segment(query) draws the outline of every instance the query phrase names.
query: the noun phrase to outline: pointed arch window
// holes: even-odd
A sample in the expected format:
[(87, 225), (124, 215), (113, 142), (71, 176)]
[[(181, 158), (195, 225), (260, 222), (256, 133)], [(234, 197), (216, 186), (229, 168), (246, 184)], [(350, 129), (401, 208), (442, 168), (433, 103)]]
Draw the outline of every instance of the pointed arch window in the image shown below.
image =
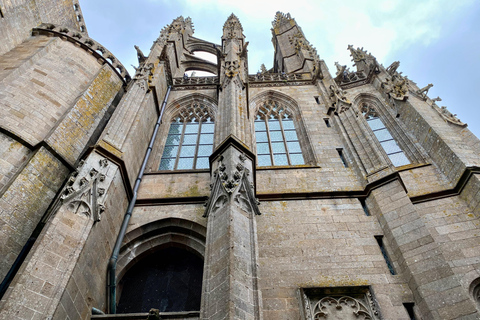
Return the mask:
[(411, 162), (407, 157), (404, 152), (399, 146), (376, 112), (375, 108), (367, 104), (362, 104), (361, 111), (368, 124), (392, 163), (396, 167), (410, 164)]
[(254, 122), (255, 129), (257, 156), (259, 166), (273, 166), (296, 165), (301, 165), (305, 163), (292, 114), (285, 108), (275, 101), (265, 101), (259, 109)]
[(183, 109), (174, 116), (173, 115), (160, 163), (159, 170), (177, 170), (200, 169), (209, 169), (209, 159), (213, 149), (214, 127), (214, 116), (207, 106), (197, 102), (193, 102), (189, 107)]

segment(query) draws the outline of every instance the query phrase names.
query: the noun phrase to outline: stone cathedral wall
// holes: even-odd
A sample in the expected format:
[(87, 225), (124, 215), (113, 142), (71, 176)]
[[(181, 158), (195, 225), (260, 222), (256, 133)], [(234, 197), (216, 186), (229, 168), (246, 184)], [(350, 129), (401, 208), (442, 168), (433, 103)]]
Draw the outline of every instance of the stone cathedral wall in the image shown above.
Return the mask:
[(51, 23), (61, 25), (71, 29), (84, 32), (86, 35), (86, 30), (78, 0), (68, 0), (64, 1), (54, 0), (36, 0), (32, 1), (26, 0), (11, 1), (3, 0), (0, 3), (0, 8), (2, 16), (0, 20), (0, 29), (2, 29), (0, 48), (0, 55), (4, 54), (19, 45), (31, 36), (31, 29), (43, 23)]
[(399, 275), (391, 275), (374, 236), (384, 234), (375, 216), (366, 216), (357, 198), (261, 202), (262, 215), (256, 218), (257, 224), (260, 272), (260, 281), (265, 319), (296, 319), (300, 317), (301, 301), (299, 288), (330, 287), (370, 286), (381, 308), (382, 316), (386, 319), (395, 319), (404, 315), (402, 301), (411, 300), (411, 293)]
[(102, 66), (93, 56), (69, 42), (61, 39), (35, 35), (0, 57), (1, 105), (0, 126), (2, 130), (2, 142), (9, 153), (2, 152), (2, 163), (1, 178), (2, 184), (0, 205), (3, 211), (0, 217), (2, 224), (2, 254), (7, 258), (1, 261), (1, 278), (5, 276), (16, 257), (34, 230), (58, 191), (71, 168), (95, 137), (98, 127), (110, 116), (109, 107), (122, 86), (122, 81), (108, 65)]
[[(122, 277), (136, 262), (164, 247), (175, 246), (193, 252), (205, 260), (202, 314), (223, 318), (225, 313), (272, 319), (307, 319), (311, 308), (323, 298), (351, 295), (356, 307), (362, 305), (374, 319), (408, 319), (405, 303), (414, 305), (415, 314), (426, 319), (472, 319), (479, 313), (471, 294), (472, 281), (480, 280), (480, 173), (480, 141), (464, 126), (450, 122), (435, 109), (432, 100), (418, 92), (416, 85), (411, 83), (409, 99), (391, 100), (381, 86), (388, 74), (383, 66), (371, 65), (371, 78), (360, 85), (346, 86), (341, 91), (313, 50), (289, 15), (277, 14), (274, 30), (276, 68), (291, 74), (236, 75), (231, 55), (246, 63), (246, 51), (229, 55), (219, 53), (244, 37), (237, 18), (232, 14), (222, 37), (223, 47), (193, 38), (191, 20), (180, 17), (164, 29), (130, 81), (105, 47), (75, 40), (75, 34), (53, 26), (31, 34), (31, 29), (42, 23), (56, 23), (86, 34), (77, 2), (48, 0), (0, 2), (0, 30), (7, 30), (0, 45), (0, 252), (0, 280), (5, 276), (31, 235), (42, 231), (0, 303), (0, 319), (91, 319), (92, 307), (108, 311), (107, 266), (147, 148), (170, 81), (176, 84), (170, 94), (122, 246), (117, 267), (117, 301), (122, 294)], [(183, 107), (203, 103), (215, 117), (221, 109), (226, 113), (215, 119), (217, 150), (209, 169), (160, 171), (159, 166), (172, 117)], [(249, 152), (256, 110), (269, 100), (289, 110), (306, 164), (252, 167), (256, 150), (255, 142)], [(376, 107), (412, 163), (396, 168), (370, 129), (359, 108), (364, 101)], [(196, 63), (187, 51), (204, 47), (217, 50), (221, 64), (219, 79), (183, 79), (184, 71)], [(316, 66), (326, 75), (312, 80)]]

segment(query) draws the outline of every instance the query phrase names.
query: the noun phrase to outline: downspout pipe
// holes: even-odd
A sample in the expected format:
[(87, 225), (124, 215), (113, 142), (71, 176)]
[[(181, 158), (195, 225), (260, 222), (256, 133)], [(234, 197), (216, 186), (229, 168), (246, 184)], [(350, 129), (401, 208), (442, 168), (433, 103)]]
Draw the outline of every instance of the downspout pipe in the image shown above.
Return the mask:
[(165, 108), (171, 89), (171, 85), (169, 85), (161, 107), (159, 116), (156, 123), (147, 149), (140, 169), (134, 185), (132, 198), (130, 201), (126, 212), (118, 235), (114, 247), (112, 254), (109, 261), (107, 272), (109, 307), (109, 314), (116, 314), (116, 268), (119, 254), (124, 238), (136, 201), (140, 184), (156, 138), (160, 124), (162, 120)]

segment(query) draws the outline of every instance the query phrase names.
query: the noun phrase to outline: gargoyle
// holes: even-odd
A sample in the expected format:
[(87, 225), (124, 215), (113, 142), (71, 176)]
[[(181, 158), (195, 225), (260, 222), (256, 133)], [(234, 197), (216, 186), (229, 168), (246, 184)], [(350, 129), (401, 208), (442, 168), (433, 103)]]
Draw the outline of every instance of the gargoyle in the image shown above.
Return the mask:
[(145, 56), (141, 50), (137, 45), (134, 45), (134, 49), (135, 48), (137, 52), (137, 56), (139, 63), (140, 64), (144, 63), (146, 61), (147, 57), (145, 57)]

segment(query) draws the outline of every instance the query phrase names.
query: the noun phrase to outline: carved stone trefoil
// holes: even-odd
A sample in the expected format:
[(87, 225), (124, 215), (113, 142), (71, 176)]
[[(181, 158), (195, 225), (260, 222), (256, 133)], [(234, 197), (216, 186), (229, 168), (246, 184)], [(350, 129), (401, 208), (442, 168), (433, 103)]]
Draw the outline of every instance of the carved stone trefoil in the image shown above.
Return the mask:
[(313, 311), (313, 315), (314, 319), (319, 319), (323, 318), (328, 319), (330, 318), (335, 319), (345, 319), (343, 320), (355, 319), (370, 320), (375, 319), (366, 306), (361, 302), (356, 299), (346, 296), (344, 296), (337, 299), (332, 297), (326, 297), (322, 299), (314, 306)]
[(364, 287), (349, 287), (339, 288), (332, 287), (328, 288), (310, 288), (300, 289), (300, 294), (303, 305), (304, 314), (306, 319), (311, 320), (330, 319), (335, 320), (339, 319), (346, 320), (378, 320), (382, 319), (376, 302), (372, 294), (368, 288)]

